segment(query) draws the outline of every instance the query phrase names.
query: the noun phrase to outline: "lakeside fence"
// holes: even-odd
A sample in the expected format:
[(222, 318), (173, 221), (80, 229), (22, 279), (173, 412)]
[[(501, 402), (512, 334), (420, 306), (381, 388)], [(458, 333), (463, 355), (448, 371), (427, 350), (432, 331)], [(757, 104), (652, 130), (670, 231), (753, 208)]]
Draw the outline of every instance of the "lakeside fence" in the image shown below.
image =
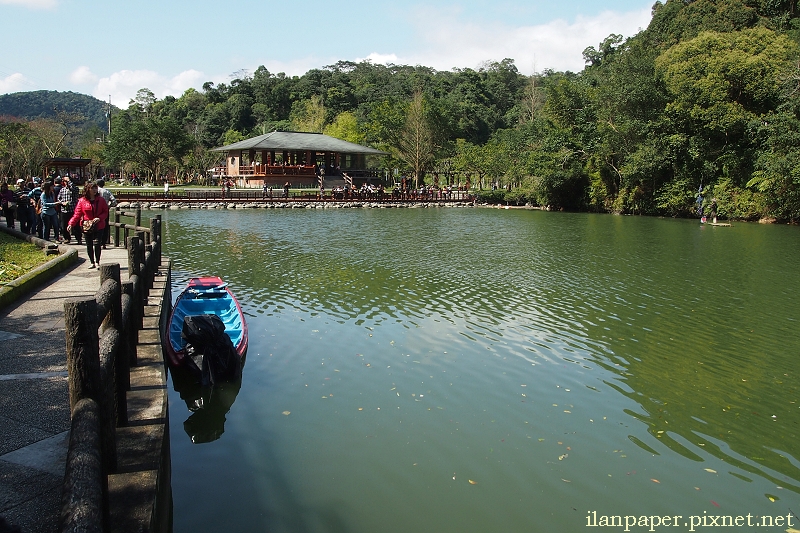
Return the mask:
[(133, 226), (118, 222), (122, 213), (115, 214), (115, 242), (119, 242), (119, 230), (125, 231), (128, 254), (128, 281), (121, 281), (119, 263), (100, 265), (100, 287), (94, 296), (68, 299), (65, 303), (66, 348), (71, 418), (71, 429), (62, 498), (59, 532), (93, 532), (100, 533), (110, 531), (109, 518), (108, 475), (117, 472), (116, 428), (128, 425), (127, 392), (130, 388), (130, 368), (137, 365), (137, 346), (149, 293), (161, 262), (161, 216), (150, 219), (150, 228), (140, 227), (141, 212), (130, 213), (135, 219)]
[(383, 193), (358, 193), (344, 194), (326, 190), (322, 197), (317, 189), (310, 189), (299, 191), (290, 191), (288, 197), (284, 197), (283, 189), (273, 189), (271, 194), (260, 189), (233, 189), (224, 192), (220, 190), (198, 190), (194, 189), (172, 190), (166, 193), (156, 189), (149, 191), (120, 191), (114, 194), (119, 202), (228, 202), (232, 201), (243, 202), (276, 203), (293, 201), (326, 202), (334, 203), (340, 202), (404, 203), (425, 202), (471, 202), (475, 200), (475, 193), (465, 190), (439, 191), (435, 190), (428, 192), (411, 191), (404, 193), (396, 193), (390, 190)]

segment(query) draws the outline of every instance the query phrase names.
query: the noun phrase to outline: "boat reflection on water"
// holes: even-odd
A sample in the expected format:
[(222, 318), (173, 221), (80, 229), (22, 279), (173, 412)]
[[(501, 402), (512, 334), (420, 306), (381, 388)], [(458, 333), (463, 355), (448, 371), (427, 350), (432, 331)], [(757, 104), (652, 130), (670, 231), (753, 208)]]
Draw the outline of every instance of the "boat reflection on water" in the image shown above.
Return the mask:
[(191, 414), (184, 422), (184, 429), (192, 442), (196, 444), (212, 442), (220, 438), (224, 431), (226, 416), (234, 403), (241, 387), (241, 378), (237, 380), (204, 387), (200, 385), (191, 373), (171, 369), (174, 388), (186, 405)]

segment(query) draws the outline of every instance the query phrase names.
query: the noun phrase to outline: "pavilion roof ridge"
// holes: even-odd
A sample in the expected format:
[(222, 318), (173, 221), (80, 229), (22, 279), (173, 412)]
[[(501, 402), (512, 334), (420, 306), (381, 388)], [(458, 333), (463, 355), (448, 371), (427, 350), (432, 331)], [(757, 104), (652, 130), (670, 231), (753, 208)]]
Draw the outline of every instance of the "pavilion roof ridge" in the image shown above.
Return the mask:
[(334, 152), (352, 154), (388, 155), (388, 153), (369, 147), (335, 138), (318, 132), (305, 132), (279, 131), (275, 130), (269, 133), (257, 136), (224, 146), (212, 149), (213, 151), (226, 152), (244, 150), (296, 151)]

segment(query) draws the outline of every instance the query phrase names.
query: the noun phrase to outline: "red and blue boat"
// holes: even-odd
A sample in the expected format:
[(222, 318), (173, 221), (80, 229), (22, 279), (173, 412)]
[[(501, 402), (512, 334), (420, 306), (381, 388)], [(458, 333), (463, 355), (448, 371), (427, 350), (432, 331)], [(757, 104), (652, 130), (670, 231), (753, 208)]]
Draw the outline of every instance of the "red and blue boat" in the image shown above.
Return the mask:
[[(197, 277), (190, 280), (187, 286), (175, 302), (166, 333), (165, 353), (169, 366), (174, 369), (187, 368), (196, 373), (211, 365), (213, 370), (215, 363), (202, 360), (212, 355), (216, 356), (221, 353), (223, 357), (235, 354), (239, 364), (239, 375), (248, 346), (248, 330), (242, 308), (225, 282), (220, 277)], [(222, 362), (223, 367), (228, 363)]]

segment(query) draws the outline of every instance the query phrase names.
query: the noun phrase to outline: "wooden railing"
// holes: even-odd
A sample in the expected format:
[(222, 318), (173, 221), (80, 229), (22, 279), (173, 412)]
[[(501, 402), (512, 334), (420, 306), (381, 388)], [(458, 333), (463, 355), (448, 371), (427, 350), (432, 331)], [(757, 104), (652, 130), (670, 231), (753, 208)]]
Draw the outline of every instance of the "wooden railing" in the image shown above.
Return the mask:
[(121, 191), (116, 194), (117, 200), (127, 202), (174, 202), (178, 203), (197, 202), (227, 202), (231, 200), (245, 202), (273, 202), (277, 203), (289, 201), (343, 202), (362, 201), (384, 203), (447, 202), (472, 202), (476, 196), (470, 191), (453, 190), (449, 193), (434, 191), (430, 193), (422, 193), (415, 191), (409, 191), (405, 193), (388, 190), (381, 195), (356, 193), (347, 195), (333, 194), (332, 189), (326, 189), (324, 197), (320, 198), (316, 187), (310, 187), (302, 191), (291, 190), (288, 198), (283, 196), (283, 188), (273, 188), (271, 196), (261, 189), (234, 189), (224, 192), (220, 190), (200, 190), (190, 189), (170, 191), (167, 195), (162, 191)]
[(93, 297), (68, 299), (65, 303), (66, 348), (71, 418), (71, 432), (63, 490), (60, 526), (60, 532), (109, 532), (108, 475), (117, 471), (116, 428), (128, 425), (127, 392), (130, 388), (130, 367), (137, 364), (138, 334), (143, 325), (144, 308), (157, 271), (161, 262), (161, 220), (153, 218), (150, 229), (135, 227), (148, 235), (149, 246), (138, 236), (128, 237), (128, 281), (120, 281), (120, 264), (105, 264), (100, 267), (101, 286)]

